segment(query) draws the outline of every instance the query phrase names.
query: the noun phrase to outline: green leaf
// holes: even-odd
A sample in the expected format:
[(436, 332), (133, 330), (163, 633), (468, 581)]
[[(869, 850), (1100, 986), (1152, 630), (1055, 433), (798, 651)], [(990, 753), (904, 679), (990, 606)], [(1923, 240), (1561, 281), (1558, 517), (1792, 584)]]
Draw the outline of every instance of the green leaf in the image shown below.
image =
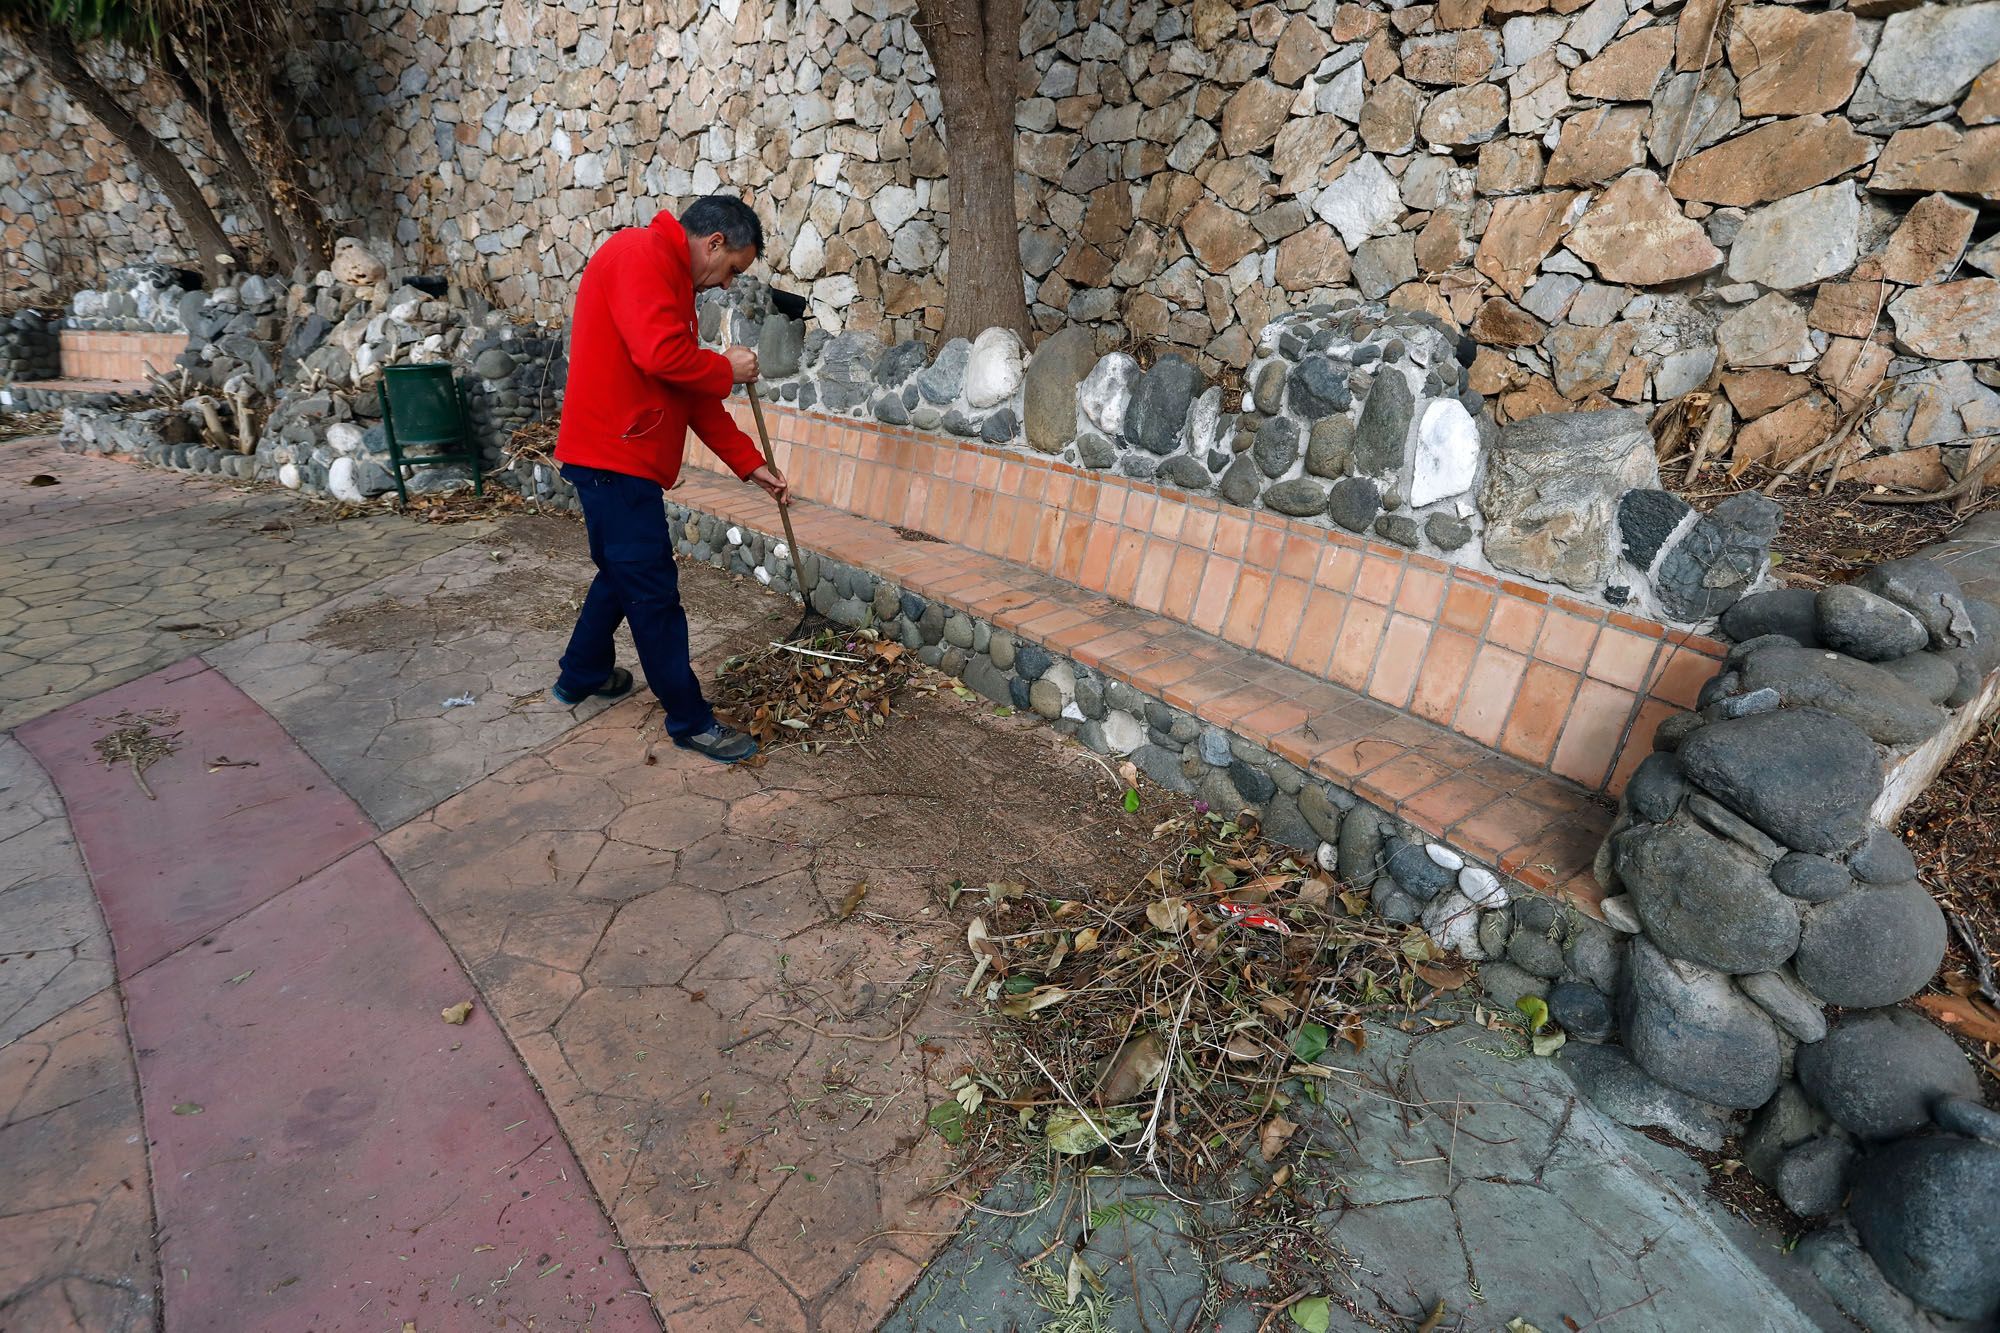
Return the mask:
[(1299, 1301), (1290, 1308), (1289, 1315), (1294, 1325), (1305, 1333), (1327, 1333), (1330, 1324), (1331, 1306), (1326, 1296), (1315, 1296)]
[(1309, 1063), (1316, 1061), (1324, 1054), (1330, 1043), (1330, 1035), (1323, 1025), (1316, 1023), (1306, 1023), (1291, 1037), (1291, 1050), (1300, 1060)]
[(1026, 993), (1034, 988), (1036, 983), (1033, 978), (1025, 976), (1016, 976), (1008, 978), (1004, 984), (1004, 990), (1011, 995), (1017, 995)]
[(1515, 1007), (1528, 1021), (1530, 1034), (1537, 1034), (1548, 1024), (1549, 1016), (1546, 1002), (1538, 996), (1529, 995), (1520, 997), (1515, 1003)]
[(1139, 1114), (1128, 1111), (1103, 1111), (1088, 1120), (1068, 1108), (1050, 1112), (1045, 1129), (1045, 1137), (1048, 1147), (1055, 1152), (1067, 1155), (1076, 1155), (1088, 1153), (1102, 1146), (1107, 1139), (1114, 1141), (1138, 1129), (1141, 1123)]
[(1129, 813), (1136, 813), (1140, 808), (1140, 797), (1137, 789), (1129, 789), (1124, 793), (1123, 804), (1124, 810)]
[(955, 1099), (933, 1107), (926, 1117), (926, 1123), (950, 1145), (957, 1146), (964, 1141), (967, 1116), (965, 1108)]
[(175, 1105), (172, 1109), (172, 1113), (178, 1116), (198, 1115), (203, 1113), (203, 1106), (188, 1102)]

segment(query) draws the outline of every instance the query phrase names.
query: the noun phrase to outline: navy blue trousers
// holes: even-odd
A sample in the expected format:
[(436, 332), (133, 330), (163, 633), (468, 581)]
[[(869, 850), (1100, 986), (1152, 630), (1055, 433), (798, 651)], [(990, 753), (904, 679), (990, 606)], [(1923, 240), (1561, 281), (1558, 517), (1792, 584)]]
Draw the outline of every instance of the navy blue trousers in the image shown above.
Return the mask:
[(585, 518), (590, 552), (597, 569), (561, 663), (558, 689), (578, 699), (603, 686), (615, 665), (614, 633), (621, 621), (629, 625), (646, 681), (666, 710), (668, 734), (678, 739), (706, 730), (715, 721), (690, 662), (689, 625), (680, 600), (673, 546), (660, 485), (649, 479), (566, 463), (560, 472), (575, 488)]

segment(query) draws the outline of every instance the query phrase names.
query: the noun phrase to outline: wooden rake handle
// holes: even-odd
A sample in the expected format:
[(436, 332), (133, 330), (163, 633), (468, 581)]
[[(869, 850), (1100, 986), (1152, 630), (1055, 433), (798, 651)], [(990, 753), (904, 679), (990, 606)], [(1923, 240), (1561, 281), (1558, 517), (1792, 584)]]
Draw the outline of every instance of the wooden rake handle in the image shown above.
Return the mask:
[[(761, 406), (761, 402), (754, 383), (745, 385), (762, 448), (765, 464), (776, 472), (772, 448)], [(788, 503), (780, 502), (778, 506), (795, 575), (802, 573), (800, 548), (794, 533)], [(800, 590), (803, 597), (806, 590), (800, 577)]]

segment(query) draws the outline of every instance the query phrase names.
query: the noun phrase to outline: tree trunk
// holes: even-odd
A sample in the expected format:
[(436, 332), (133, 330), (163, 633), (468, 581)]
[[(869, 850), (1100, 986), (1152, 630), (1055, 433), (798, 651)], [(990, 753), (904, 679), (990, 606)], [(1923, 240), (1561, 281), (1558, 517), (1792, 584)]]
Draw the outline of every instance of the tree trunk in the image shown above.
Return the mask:
[(1026, 338), (1030, 330), (1020, 259), (1019, 227), (1015, 204), (1015, 123), (1021, 63), (1020, 44), (1025, 0), (917, 0), (917, 28), (931, 58), (942, 100), (950, 189), (947, 292), (942, 340), (976, 336), (988, 327), (1004, 327)]
[(42, 31), (26, 42), (34, 59), (52, 79), (123, 145), (134, 161), (168, 199), (200, 253), (200, 266), (212, 281), (226, 277), (242, 260), (197, 184), (182, 162), (87, 70), (69, 40), (57, 34)]
[(288, 221), (288, 231), (299, 259), (314, 272), (329, 267), (332, 253), (330, 230), (318, 200), (311, 192), (303, 160), (292, 133), (288, 108), (281, 106), (276, 77), (268, 71), (258, 71), (243, 83), (237, 108), (238, 118), (250, 137), (252, 149), (268, 173), (271, 195)]
[(228, 120), (219, 97), (211, 87), (199, 81), (171, 47), (163, 44), (159, 56), (160, 64), (190, 108), (200, 116), (223, 161), (228, 178), (238, 194), (257, 211), (262, 226), (266, 250), (275, 266), (286, 273), (296, 274), (299, 268), (299, 250), (263, 174), (259, 172)]

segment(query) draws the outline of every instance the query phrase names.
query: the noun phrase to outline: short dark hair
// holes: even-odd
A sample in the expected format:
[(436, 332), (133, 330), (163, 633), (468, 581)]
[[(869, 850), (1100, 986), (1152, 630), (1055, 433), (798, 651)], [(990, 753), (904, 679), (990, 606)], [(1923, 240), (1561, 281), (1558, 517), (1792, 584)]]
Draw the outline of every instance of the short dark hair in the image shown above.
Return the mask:
[(754, 211), (742, 199), (725, 195), (710, 195), (697, 200), (686, 209), (680, 220), (686, 234), (692, 239), (720, 233), (732, 250), (750, 246), (760, 257), (765, 246), (762, 225)]

